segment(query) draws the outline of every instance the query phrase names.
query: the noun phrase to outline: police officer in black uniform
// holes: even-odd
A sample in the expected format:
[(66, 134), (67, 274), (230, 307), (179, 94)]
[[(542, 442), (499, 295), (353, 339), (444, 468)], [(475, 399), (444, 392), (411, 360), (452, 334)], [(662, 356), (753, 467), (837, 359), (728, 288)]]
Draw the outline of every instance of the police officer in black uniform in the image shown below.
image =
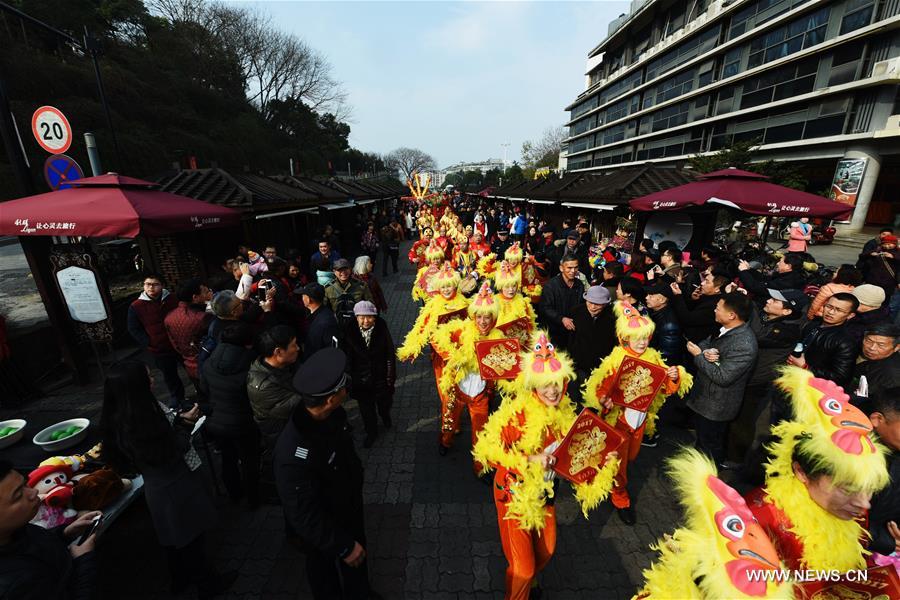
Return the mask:
[(348, 396), (349, 376), (345, 375), (346, 355), (339, 349), (325, 348), (312, 355), (296, 372), (292, 384), (302, 399), (277, 441), (274, 457), (275, 478), (289, 532), (297, 535), (307, 554), (307, 577), (315, 600), (364, 600), (377, 595), (369, 591), (362, 498), (363, 468), (355, 450), (345, 410), (341, 405)]

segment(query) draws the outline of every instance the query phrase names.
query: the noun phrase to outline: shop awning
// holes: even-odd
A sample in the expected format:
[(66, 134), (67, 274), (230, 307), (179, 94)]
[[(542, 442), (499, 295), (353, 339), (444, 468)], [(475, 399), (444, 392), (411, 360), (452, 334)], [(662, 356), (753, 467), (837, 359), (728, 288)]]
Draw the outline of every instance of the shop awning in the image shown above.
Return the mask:
[(581, 203), (573, 202), (563, 202), (562, 206), (570, 208), (579, 208), (596, 210), (601, 211), (608, 210), (612, 210), (616, 207), (614, 205), (602, 204)]

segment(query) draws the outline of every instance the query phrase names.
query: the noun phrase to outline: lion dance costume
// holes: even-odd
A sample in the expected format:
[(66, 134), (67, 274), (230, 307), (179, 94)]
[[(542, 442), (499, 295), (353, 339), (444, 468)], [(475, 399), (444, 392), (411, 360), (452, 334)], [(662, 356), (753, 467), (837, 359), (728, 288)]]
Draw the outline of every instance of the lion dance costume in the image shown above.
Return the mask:
[(738, 493), (718, 478), (716, 468), (710, 459), (695, 449), (688, 448), (668, 461), (669, 473), (675, 482), (675, 491), (685, 512), (685, 523), (670, 536), (666, 535), (653, 548), (659, 552), (659, 558), (644, 572), (645, 584), (635, 599), (664, 600), (719, 600), (788, 599), (792, 597), (792, 584), (768, 582), (758, 575), (764, 571), (773, 571), (781, 568), (779, 557), (772, 542)]
[[(438, 384), (442, 405), (441, 418), (440, 450), (442, 454), (451, 446), (454, 438), (459, 431), (459, 423), (463, 406), (467, 406), (471, 422), (473, 446), (488, 417), (489, 403), (496, 390), (494, 382), (483, 380), (480, 375), (479, 362), (475, 346), (477, 341), (505, 338), (504, 334), (495, 327), (500, 306), (486, 281), (470, 302), (468, 308), (469, 319), (452, 321), (438, 327), (432, 339), (432, 346), (445, 362)], [(491, 318), (490, 328), (485, 331), (478, 328), (475, 320), (479, 315)], [(473, 465), (477, 476), (481, 474), (482, 467), (477, 462)]]
[[(536, 332), (532, 353), (524, 356), (522, 363), (523, 371), (511, 385), (510, 394), (487, 422), (473, 450), (474, 459), (495, 469), (493, 492), (504, 554), (509, 564), (506, 573), (506, 599), (528, 599), (532, 582), (550, 560), (556, 546), (556, 522), (553, 501), (555, 493), (554, 479), (547, 476), (540, 462), (528, 459), (563, 439), (576, 418), (574, 405), (566, 395), (566, 387), (575, 374), (568, 356), (556, 353), (545, 332)], [(603, 465), (591, 481), (575, 486), (577, 499), (586, 513), (608, 495), (617, 466), (617, 460), (613, 458)], [(559, 400), (556, 406), (549, 405), (538, 396), (537, 389), (556, 383), (559, 387)]]
[[(620, 342), (592, 373), (584, 385), (583, 394), (585, 405), (596, 410), (602, 410), (602, 399), (611, 395), (617, 372), (624, 359), (630, 356), (668, 369), (658, 350), (648, 347), (640, 354), (632, 349), (628, 342), (641, 339), (650, 340), (655, 329), (654, 321), (640, 314), (630, 303), (616, 302), (613, 307), (616, 317), (616, 332)], [(604, 414), (605, 420), (623, 434), (625, 441), (619, 449), (621, 461), (612, 495), (612, 503), (618, 509), (629, 508), (631, 503), (627, 488), (627, 464), (636, 460), (645, 431), (650, 435), (654, 434), (658, 414), (668, 395), (676, 393), (682, 397), (690, 390), (694, 378), (678, 365), (678, 377), (674, 380), (668, 379), (652, 401), (646, 412), (616, 405)]]
[(773, 539), (788, 568), (852, 570), (865, 568), (867, 552), (859, 542), (868, 536), (858, 520), (840, 518), (819, 505), (812, 499), (803, 482), (794, 475), (793, 462), (799, 458), (831, 476), (832, 484), (842, 489), (871, 494), (887, 485), (889, 481), (884, 448), (872, 440), (873, 425), (862, 412), (850, 403), (848, 395), (833, 382), (818, 378), (804, 369), (788, 365), (776, 383), (789, 394), (795, 420), (780, 422), (771, 429), (777, 440), (768, 447), (771, 457), (766, 466), (765, 486), (747, 494), (747, 502), (754, 514)]

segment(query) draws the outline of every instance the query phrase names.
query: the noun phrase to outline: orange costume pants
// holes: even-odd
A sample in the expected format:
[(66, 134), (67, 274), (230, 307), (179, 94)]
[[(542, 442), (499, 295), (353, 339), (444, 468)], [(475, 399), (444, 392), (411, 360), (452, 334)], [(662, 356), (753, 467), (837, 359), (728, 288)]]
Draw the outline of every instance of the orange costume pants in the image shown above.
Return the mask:
[[(489, 417), (489, 403), (493, 393), (493, 386), (487, 386), (484, 390), (475, 396), (469, 396), (465, 394), (457, 387), (450, 393), (441, 395), (442, 406), (440, 444), (448, 448), (451, 447), (455, 436), (458, 435), (463, 406), (467, 406), (471, 424), (471, 443), (474, 448), (478, 435), (484, 427)], [(473, 460), (473, 469), (476, 476), (480, 476), (483, 470), (482, 464)]]
[(617, 450), (620, 462), (611, 493), (612, 504), (617, 508), (627, 508), (632, 504), (627, 489), (627, 470), (628, 464), (634, 461), (640, 450), (646, 424), (646, 420), (636, 429), (632, 429), (630, 425), (626, 422), (623, 414), (618, 419), (614, 427), (624, 436), (624, 442)]
[(505, 600), (527, 600), (530, 595), (532, 581), (545, 567), (555, 551), (557, 533), (556, 529), (555, 508), (551, 506), (547, 507), (547, 515), (544, 528), (539, 532), (528, 531), (519, 528), (518, 522), (514, 519), (505, 519), (507, 512), (506, 500), (508, 496), (504, 488), (506, 484), (506, 470), (499, 467), (495, 475), (494, 497), (503, 552), (508, 562), (505, 580)]

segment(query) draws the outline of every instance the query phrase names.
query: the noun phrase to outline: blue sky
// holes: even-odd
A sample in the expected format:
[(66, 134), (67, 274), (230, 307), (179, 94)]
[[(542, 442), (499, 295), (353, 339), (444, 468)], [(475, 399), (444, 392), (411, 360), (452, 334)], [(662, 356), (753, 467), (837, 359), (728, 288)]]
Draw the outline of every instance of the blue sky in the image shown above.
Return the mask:
[(330, 60), (336, 77), (345, 84), (353, 110), (351, 144), (362, 150), (383, 153), (400, 146), (417, 147), (433, 155), (441, 167), (460, 161), (502, 158), (502, 143), (509, 142), (508, 160), (518, 160), (523, 141), (539, 137), (548, 126), (565, 123), (563, 108), (583, 90), (587, 52), (604, 37), (609, 22), (627, 9), (627, 2), (423, 2), (328, 2), (284, 1), (252, 3), (271, 15), (281, 27), (298, 35)]

